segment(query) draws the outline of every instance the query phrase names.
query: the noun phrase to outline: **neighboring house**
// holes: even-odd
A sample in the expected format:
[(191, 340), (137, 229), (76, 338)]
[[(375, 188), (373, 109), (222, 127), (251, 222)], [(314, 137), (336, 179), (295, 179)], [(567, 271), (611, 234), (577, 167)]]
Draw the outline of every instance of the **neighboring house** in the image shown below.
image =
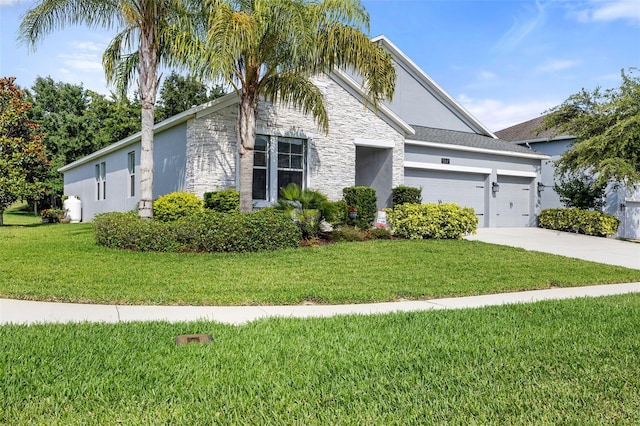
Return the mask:
[[(356, 185), (369, 186), (377, 190), (379, 209), (391, 205), (391, 189), (401, 184), (422, 187), (423, 202), (453, 202), (474, 208), (481, 226), (535, 226), (540, 203), (537, 190), (540, 179), (541, 163), (547, 156), (498, 139), (453, 99), (384, 36), (373, 39), (391, 53), (397, 67), (396, 93), (392, 102), (374, 109), (366, 102), (357, 77), (338, 70), (314, 79), (324, 96), (329, 116), (329, 131), (327, 135), (318, 130), (312, 119), (291, 108), (263, 102), (259, 104), (254, 169), (253, 199), (256, 206), (265, 206), (277, 201), (279, 189), (291, 182), (326, 193), (333, 200), (341, 199), (343, 187)], [(230, 94), (158, 123), (155, 127), (154, 148), (154, 198), (173, 191), (186, 190), (202, 197), (205, 192), (235, 187), (238, 180), (237, 129), (238, 97)], [(83, 204), (83, 220), (87, 221), (100, 212), (133, 210), (138, 202), (140, 134), (136, 134), (63, 167), (65, 194), (79, 196)]]
[[(541, 208), (560, 208), (564, 206), (554, 188), (556, 182), (554, 176), (555, 171), (554, 164), (561, 156), (576, 140), (575, 136), (569, 135), (555, 135), (553, 130), (538, 130), (543, 123), (544, 115), (496, 132), (497, 137), (551, 156), (548, 160), (543, 160), (541, 178)], [(640, 188), (627, 188), (623, 185), (616, 183), (608, 185), (605, 194), (605, 205), (602, 210), (617, 217), (620, 221), (617, 237), (636, 239), (640, 239)]]

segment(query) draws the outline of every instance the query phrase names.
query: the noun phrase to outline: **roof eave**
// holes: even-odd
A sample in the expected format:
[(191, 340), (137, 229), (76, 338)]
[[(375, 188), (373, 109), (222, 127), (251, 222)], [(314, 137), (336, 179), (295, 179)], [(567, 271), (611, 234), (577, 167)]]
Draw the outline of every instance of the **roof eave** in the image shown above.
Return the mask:
[(536, 159), (546, 160), (552, 158), (548, 155), (539, 153), (530, 153), (492, 149), (474, 147), (435, 142), (421, 141), (407, 139), (405, 143), (408, 144), (413, 145), (447, 149), (457, 151), (471, 152), (489, 154), (512, 157)]
[[(235, 92), (226, 95), (173, 116), (156, 124), (153, 129), (154, 135), (183, 123), (193, 118), (198, 118), (238, 102), (238, 97)], [(92, 161), (102, 156), (118, 150), (138, 142), (141, 138), (141, 131), (134, 134), (77, 160), (58, 169), (58, 172), (65, 172), (74, 168)]]

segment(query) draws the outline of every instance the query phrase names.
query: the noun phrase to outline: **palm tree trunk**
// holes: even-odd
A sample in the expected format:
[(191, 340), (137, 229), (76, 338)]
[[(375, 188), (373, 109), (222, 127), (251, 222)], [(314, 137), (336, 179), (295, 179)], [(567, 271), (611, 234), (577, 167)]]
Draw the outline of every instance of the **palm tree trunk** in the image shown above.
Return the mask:
[(153, 160), (154, 118), (156, 97), (158, 84), (157, 71), (158, 66), (157, 53), (157, 42), (154, 27), (143, 28), (141, 32), (139, 52), (140, 57), (139, 82), (139, 91), (141, 106), (141, 128), (140, 183), (139, 217), (152, 220), (153, 216), (152, 204), (153, 200), (153, 171), (154, 167)]
[(253, 207), (253, 201), (252, 196), (254, 151), (256, 124), (256, 112), (257, 102), (251, 94), (242, 94), (239, 109), (239, 130), (238, 134), (239, 154), (240, 212), (251, 212)]

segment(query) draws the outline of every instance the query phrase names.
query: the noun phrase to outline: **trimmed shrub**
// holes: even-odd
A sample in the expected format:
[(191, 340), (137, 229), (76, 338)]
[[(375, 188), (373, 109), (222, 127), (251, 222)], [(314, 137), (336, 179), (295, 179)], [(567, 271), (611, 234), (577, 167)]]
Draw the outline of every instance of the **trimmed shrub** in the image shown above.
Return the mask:
[(365, 231), (365, 235), (370, 239), (392, 239), (392, 235), (391, 231), (387, 228), (383, 227), (374, 227), (376, 228), (372, 228)]
[(344, 226), (335, 229), (330, 233), (329, 238), (330, 240), (336, 242), (349, 242), (362, 241), (366, 240), (364, 232), (359, 229), (355, 227), (349, 226)]
[(539, 217), (539, 227), (544, 228), (562, 231), (575, 232), (588, 235), (604, 237), (608, 235), (613, 235), (617, 233), (620, 222), (615, 216), (598, 211), (584, 210), (576, 208), (563, 209), (559, 208), (557, 209), (546, 209), (541, 211)]
[(422, 204), (422, 192), (421, 188), (417, 188), (403, 185), (401, 185), (392, 189), (392, 202), (394, 207), (403, 204), (411, 203), (412, 204)]
[(192, 193), (184, 192), (174, 192), (159, 197), (153, 204), (154, 218), (162, 222), (174, 221), (180, 218), (192, 215), (202, 210), (203, 206), (202, 200)]
[(326, 205), (325, 210), (326, 215), (325, 220), (330, 224), (335, 227), (342, 225), (346, 223), (348, 217), (347, 213), (348, 211), (348, 207), (346, 202), (341, 199), (340, 201), (330, 202)]
[(348, 223), (361, 229), (367, 229), (372, 226), (377, 210), (377, 196), (376, 192), (373, 188), (361, 186), (357, 186), (353, 187), (348, 187), (343, 189), (343, 193), (344, 199), (348, 206), (354, 208), (357, 212), (357, 218), (348, 218), (347, 223)]
[(240, 212), (240, 194), (238, 190), (234, 189), (227, 189), (222, 191), (208, 192), (204, 193), (204, 207), (219, 212)]
[(468, 207), (462, 208), (458, 204), (448, 203), (441, 204), (403, 204), (387, 210), (388, 219), (392, 227), (395, 236), (408, 239), (460, 239), (467, 234), (475, 234), (478, 223), (478, 219), (473, 209)]
[(207, 210), (170, 222), (140, 219), (135, 213), (108, 213), (97, 215), (94, 219), (94, 230), (97, 244), (112, 248), (142, 251), (177, 252), (248, 252), (298, 247), (301, 237), (301, 233), (297, 225), (289, 218), (274, 209), (266, 209), (247, 214), (235, 213), (221, 213)]
[(65, 219), (66, 215), (66, 210), (60, 209), (50, 208), (52, 209), (45, 209), (40, 212), (42, 221), (44, 223), (60, 223)]

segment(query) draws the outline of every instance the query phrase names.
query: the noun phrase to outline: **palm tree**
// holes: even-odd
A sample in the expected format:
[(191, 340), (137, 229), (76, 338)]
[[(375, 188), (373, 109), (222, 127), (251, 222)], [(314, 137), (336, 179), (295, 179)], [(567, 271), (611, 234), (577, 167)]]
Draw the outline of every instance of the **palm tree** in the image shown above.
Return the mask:
[[(62, 29), (67, 25), (86, 25), (91, 28), (100, 27), (108, 29), (116, 28), (119, 32), (102, 56), (108, 83), (115, 81), (122, 90), (127, 87), (136, 70), (139, 76), (138, 89), (141, 106), (141, 147), (140, 170), (141, 179), (140, 188), (139, 213), (142, 218), (153, 218), (152, 202), (153, 192), (153, 133), (155, 104), (158, 87), (158, 67), (162, 60), (171, 60), (167, 47), (169, 38), (166, 31), (186, 16), (186, 8), (182, 0), (42, 0), (26, 13), (20, 25), (20, 39), (33, 48), (45, 36), (56, 29)], [(133, 54), (126, 54), (124, 50), (138, 48)]]
[(361, 76), (370, 101), (375, 107), (381, 99), (390, 99), (394, 93), (396, 73), (390, 55), (370, 40), (363, 30), (368, 32), (369, 16), (359, 0), (206, 0), (203, 5), (201, 26), (175, 35), (176, 46), (188, 53), (185, 62), (192, 71), (203, 77), (215, 80), (223, 76), (239, 95), (238, 141), (240, 177), (241, 211), (250, 211), (252, 206), (253, 154), (256, 126), (256, 113), (259, 99), (290, 105), (312, 115), (322, 131), (328, 132), (328, 116), (320, 90), (310, 80), (314, 75), (330, 72), (336, 67), (353, 69)]

